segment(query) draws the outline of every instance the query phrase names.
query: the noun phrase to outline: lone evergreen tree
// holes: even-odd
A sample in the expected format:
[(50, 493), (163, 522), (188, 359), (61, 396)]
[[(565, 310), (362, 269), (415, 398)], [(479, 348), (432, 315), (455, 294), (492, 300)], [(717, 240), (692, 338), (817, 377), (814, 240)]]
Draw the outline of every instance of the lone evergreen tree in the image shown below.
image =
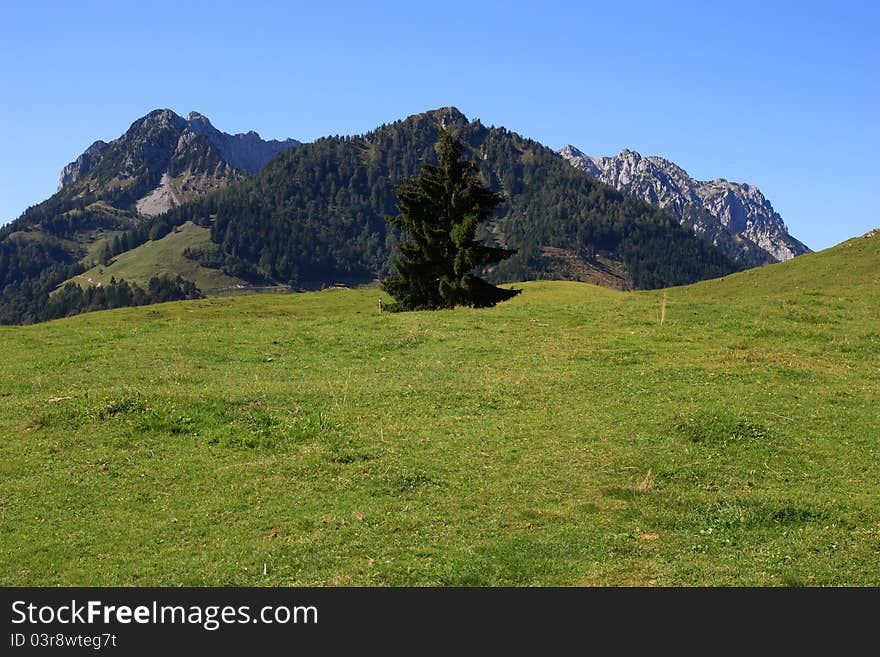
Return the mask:
[(497, 263), (513, 255), (516, 251), (486, 246), (475, 238), (476, 226), (493, 215), (505, 197), (483, 185), (477, 175), (477, 165), (472, 161), (462, 159), (463, 143), (447, 129), (443, 129), (435, 146), (440, 166), (422, 163), (420, 175), (406, 181), (396, 190), (400, 215), (385, 218), (403, 232), (405, 241), (399, 245), (399, 254), (394, 263), (397, 274), (384, 280), (383, 289), (396, 298), (391, 310), (413, 310), (451, 308), (457, 305), (488, 307), (515, 296), (520, 291), (499, 288), (471, 273), (477, 268)]

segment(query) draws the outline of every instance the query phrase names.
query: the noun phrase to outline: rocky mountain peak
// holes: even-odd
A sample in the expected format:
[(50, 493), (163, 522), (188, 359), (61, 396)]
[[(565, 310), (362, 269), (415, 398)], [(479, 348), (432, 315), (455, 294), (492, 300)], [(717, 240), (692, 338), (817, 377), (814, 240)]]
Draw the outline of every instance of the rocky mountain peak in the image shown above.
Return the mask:
[(210, 120), (204, 115), (196, 111), (190, 111), (187, 116), (187, 120), (189, 123), (198, 122), (206, 124), (211, 126)]
[[(233, 135), (218, 131), (204, 114), (193, 111), (184, 118), (170, 109), (155, 109), (134, 122), (124, 134), (110, 142), (97, 141), (61, 171), (58, 192), (86, 178), (85, 186), (96, 199), (105, 194), (119, 204), (118, 210), (144, 216), (159, 214), (181, 203), (260, 170), (271, 158), (285, 150), (302, 145), (296, 140), (264, 140), (254, 131)], [(123, 187), (127, 192), (121, 196), (115, 191)]]
[(213, 146), (217, 148), (224, 160), (233, 166), (251, 173), (256, 173), (271, 159), (283, 151), (300, 146), (301, 142), (292, 139), (280, 140), (263, 140), (256, 131), (250, 130), (246, 133), (230, 134), (217, 130), (205, 116), (198, 112), (192, 110), (187, 117), (187, 128), (196, 134), (205, 136)]
[[(566, 146), (558, 152), (573, 166), (621, 190), (638, 196), (651, 203), (667, 209), (681, 221), (693, 225), (697, 233), (715, 241), (723, 237), (730, 245), (730, 255), (744, 262), (756, 263), (752, 252), (756, 246), (771, 261), (784, 260), (810, 251), (807, 247), (788, 234), (784, 221), (757, 187), (743, 183), (734, 183), (722, 178), (702, 182), (693, 178), (681, 167), (667, 159), (657, 156), (642, 157), (636, 150), (624, 149), (615, 157), (592, 157), (572, 146)], [(732, 234), (736, 239), (730, 240), (726, 233)]]
[(132, 123), (128, 131), (119, 138), (110, 142), (96, 141), (74, 161), (65, 166), (60, 175), (58, 191), (80, 179), (93, 170), (111, 150), (124, 151), (119, 159), (125, 164), (119, 172), (123, 178), (128, 177), (147, 158), (153, 168), (166, 155), (162, 155), (169, 145), (176, 156), (183, 157), (187, 149), (198, 148), (196, 136), (204, 136), (212, 148), (216, 149), (221, 160), (231, 167), (255, 174), (272, 157), (286, 150), (299, 146), (301, 142), (292, 139), (278, 140), (264, 140), (253, 130), (246, 133), (232, 135), (217, 130), (206, 116), (196, 111), (189, 112), (185, 118), (166, 108), (154, 110)]
[(598, 178), (603, 172), (592, 158), (577, 148), (571, 145), (566, 145), (559, 151), (560, 155), (571, 163), (576, 168), (580, 169), (592, 176)]
[(467, 117), (457, 108), (453, 106), (448, 106), (435, 109), (419, 114), (408, 117), (405, 121), (422, 121), (426, 119), (429, 121), (444, 127), (453, 126), (460, 126), (467, 125), (469, 121)]
[(558, 152), (562, 157), (569, 161), (574, 160), (579, 160), (586, 157), (584, 153), (575, 147), (571, 145), (566, 145), (561, 148)]
[(455, 106), (446, 106), (427, 112), (442, 118), (443, 117), (455, 120), (463, 120), (467, 121), (467, 117)]
[(145, 116), (133, 123), (130, 130), (162, 130), (166, 129), (183, 130), (187, 121), (170, 109), (158, 109), (152, 111)]
[(577, 148), (572, 145), (566, 145), (559, 150), (560, 155), (566, 158), (575, 157), (586, 157), (586, 154)]

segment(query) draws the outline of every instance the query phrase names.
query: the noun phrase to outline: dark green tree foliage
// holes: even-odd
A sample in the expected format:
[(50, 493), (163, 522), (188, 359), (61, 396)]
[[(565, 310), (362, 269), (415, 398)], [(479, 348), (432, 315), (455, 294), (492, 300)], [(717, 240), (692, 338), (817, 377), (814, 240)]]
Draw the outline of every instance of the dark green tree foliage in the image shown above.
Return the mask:
[(448, 130), (442, 130), (435, 148), (439, 159), (439, 166), (422, 162), (420, 175), (404, 182), (397, 190), (399, 214), (385, 218), (402, 232), (406, 240), (398, 245), (399, 255), (393, 263), (397, 273), (384, 281), (383, 288), (397, 300), (390, 308), (394, 310), (411, 310), (449, 308), (459, 305), (487, 307), (514, 296), (520, 291), (498, 288), (471, 273), (476, 269), (496, 264), (513, 255), (515, 251), (485, 245), (475, 238), (478, 225), (493, 216), (497, 208), (504, 200), (503, 195), (488, 188), (479, 180), (476, 163), (462, 159), (464, 145)]
[(546, 277), (551, 269), (545, 255), (545, 247), (561, 248), (581, 259), (599, 253), (622, 261), (634, 288), (650, 288), (684, 284), (731, 273), (740, 267), (686, 228), (669, 213), (608, 186), (575, 169), (549, 148), (502, 128), (487, 128), (451, 107), (406, 118), (362, 136), (325, 138), (279, 155), (254, 176), (206, 198), (171, 211), (174, 225), (189, 220), (211, 227), (211, 237), (221, 248), (226, 272), (252, 280), (267, 280), (310, 289), (340, 281), (355, 285), (391, 275), (391, 255), (401, 237), (399, 230), (383, 219), (398, 210), (395, 189), (408, 178), (418, 175), (421, 163), (439, 164), (433, 147), (439, 137), (439, 123), (455, 129), (464, 146), (464, 157), (475, 160), (488, 187), (506, 195), (496, 217), (477, 226), (476, 237), (489, 245), (518, 251), (481, 274), (494, 284)]
[(26, 307), (23, 313), (13, 316), (9, 314), (14, 308), (10, 306), (0, 307), (0, 323), (28, 323), (51, 320), (86, 312), (131, 306), (136, 306), (180, 300), (202, 298), (202, 293), (194, 284), (178, 275), (174, 278), (167, 276), (155, 276), (150, 279), (146, 289), (136, 284), (113, 278), (107, 285), (83, 288), (73, 282), (68, 282), (54, 294), (47, 296), (43, 303)]

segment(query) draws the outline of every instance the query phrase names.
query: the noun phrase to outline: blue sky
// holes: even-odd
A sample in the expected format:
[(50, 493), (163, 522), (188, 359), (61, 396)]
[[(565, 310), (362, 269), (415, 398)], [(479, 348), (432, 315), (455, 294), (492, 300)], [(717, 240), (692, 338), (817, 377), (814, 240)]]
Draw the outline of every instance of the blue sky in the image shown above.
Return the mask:
[(488, 125), (502, 125), (557, 149), (570, 142), (592, 155), (609, 155), (626, 148), (670, 158), (700, 180), (718, 177), (759, 185), (797, 238), (819, 250), (880, 225), (880, 170), (875, 164), (880, 138), (880, 10), (877, 2), (598, 2), (245, 2), (31, 2), (4, 2), (0, 14), (0, 224), (54, 193), (60, 169), (96, 139), (112, 140), (151, 108), (168, 107), (182, 114), (197, 109), (227, 133), (254, 129), (267, 138), (293, 137), (307, 142), (322, 135), (359, 133), (417, 112), (450, 104)]

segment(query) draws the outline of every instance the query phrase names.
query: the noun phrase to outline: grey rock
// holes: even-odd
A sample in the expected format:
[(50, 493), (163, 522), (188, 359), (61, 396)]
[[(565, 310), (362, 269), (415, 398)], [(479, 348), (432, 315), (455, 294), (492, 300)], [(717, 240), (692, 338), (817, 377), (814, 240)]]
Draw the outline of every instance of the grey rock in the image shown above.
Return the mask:
[(204, 115), (192, 111), (185, 119), (169, 109), (158, 109), (136, 120), (122, 136), (108, 143), (101, 141), (96, 142), (73, 162), (67, 165), (61, 173), (58, 192), (80, 181), (69, 193), (76, 194), (79, 187), (87, 188), (99, 198), (103, 191), (123, 183), (130, 189), (138, 189), (142, 195), (135, 202), (133, 207), (120, 207), (119, 210), (133, 210), (140, 216), (154, 216), (181, 203), (260, 170), (269, 160), (283, 151), (300, 146), (301, 142), (294, 140), (262, 140), (256, 132), (232, 135), (217, 130)]
[(65, 166), (60, 175), (58, 187), (58, 192), (64, 187), (74, 182), (92, 170), (96, 164), (100, 161), (101, 156), (108, 147), (109, 144), (99, 139), (92, 144), (74, 161)]
[(651, 203), (667, 209), (681, 221), (693, 226), (695, 232), (715, 243), (723, 242), (727, 254), (748, 265), (762, 264), (760, 252), (766, 255), (765, 261), (781, 261), (809, 252), (809, 248), (789, 234), (784, 221), (757, 187), (748, 184), (731, 182), (720, 178), (709, 181), (695, 180), (680, 166), (661, 157), (643, 157), (637, 152), (625, 149), (614, 157), (591, 157), (570, 144), (558, 152), (573, 166), (622, 191), (638, 196)]
[(187, 118), (187, 124), (189, 129), (196, 134), (206, 136), (211, 143), (216, 147), (225, 161), (234, 166), (245, 170), (251, 173), (256, 173), (271, 159), (282, 152), (303, 145), (299, 141), (292, 139), (287, 139), (283, 141), (273, 140), (263, 140), (257, 132), (253, 131), (231, 135), (217, 130), (204, 115), (197, 112), (190, 112)]

